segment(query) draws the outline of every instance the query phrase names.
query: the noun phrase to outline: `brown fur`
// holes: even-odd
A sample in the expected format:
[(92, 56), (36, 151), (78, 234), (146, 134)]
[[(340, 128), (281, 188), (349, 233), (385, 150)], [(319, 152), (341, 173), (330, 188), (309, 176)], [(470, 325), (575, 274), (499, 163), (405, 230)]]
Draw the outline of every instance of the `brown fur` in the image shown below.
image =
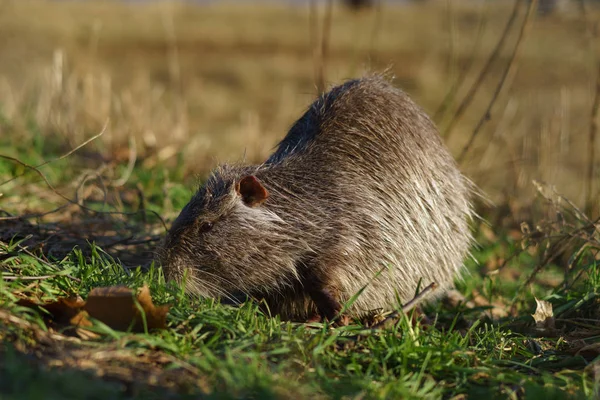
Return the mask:
[(271, 312), (292, 319), (307, 319), (317, 314), (330, 319), (340, 311), (341, 304), (366, 287), (348, 311), (352, 315), (375, 309), (389, 309), (412, 298), (421, 279), (424, 286), (434, 281), (443, 289), (450, 287), (466, 256), (472, 240), (468, 222), (472, 213), (469, 200), (470, 184), (460, 173), (431, 120), (407, 95), (380, 76), (370, 76), (338, 86), (318, 99), (294, 125), (270, 158), (262, 166), (220, 166), (193, 197), (172, 226), (161, 252), (161, 261), (167, 277), (180, 281), (186, 276), (186, 289), (192, 293), (238, 300), (240, 293), (265, 300)]

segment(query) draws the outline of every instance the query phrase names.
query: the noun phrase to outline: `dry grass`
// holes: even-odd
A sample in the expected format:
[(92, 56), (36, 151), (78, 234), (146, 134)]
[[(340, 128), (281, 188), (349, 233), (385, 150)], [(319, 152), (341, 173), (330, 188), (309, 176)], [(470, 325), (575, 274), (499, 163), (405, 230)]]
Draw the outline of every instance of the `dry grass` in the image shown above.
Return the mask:
[[(188, 171), (204, 174), (220, 161), (245, 159), (261, 162), (317, 93), (308, 5), (217, 3), (201, 7), (173, 2), (134, 4), (111, 1), (62, 2), (7, 0), (0, 3), (0, 96), (1, 136), (20, 141), (37, 133), (49, 137), (56, 148), (71, 148), (99, 131), (108, 118), (111, 123), (104, 137), (93, 145), (106, 161), (126, 162), (132, 157), (149, 169), (182, 156)], [(533, 193), (532, 178), (551, 183), (579, 205), (584, 201), (587, 143), (597, 66), (590, 49), (595, 47), (584, 16), (575, 13), (535, 19), (492, 110), (490, 118), (461, 167), (496, 202), (509, 205), (513, 214), (529, 203)], [(465, 78), (447, 112), (437, 118), (444, 131), (464, 94), (476, 78), (502, 32), (513, 6), (509, 3), (463, 2), (448, 10), (446, 1), (406, 6), (383, 5), (381, 9), (356, 13), (334, 6), (327, 50), (326, 82), (332, 84), (367, 71), (389, 68), (399, 84), (433, 115), (461, 73)], [(519, 30), (512, 31), (471, 105), (453, 130), (448, 143), (455, 155), (460, 153), (484, 111), (508, 61)], [(587, 20), (597, 19), (596, 10), (589, 10)], [(321, 22), (325, 12), (324, 5), (317, 10)], [(525, 6), (521, 7), (519, 21), (523, 18)]]
[[(599, 229), (598, 218), (580, 212), (590, 189), (598, 191), (598, 168), (589, 168), (589, 143), (596, 133), (591, 117), (597, 116), (598, 45), (594, 25), (600, 16), (596, 10), (532, 19), (523, 24), (528, 2), (520, 0), (508, 36), (500, 39), (512, 12), (513, 2), (433, 1), (352, 13), (334, 4), (330, 20), (325, 3), (309, 12), (309, 5), (218, 3), (202, 7), (173, 2), (0, 0), (0, 307), (0, 391), (6, 398), (174, 398), (179, 393), (210, 398), (317, 398), (329, 396), (355, 398), (471, 398), (502, 397), (591, 398), (598, 390)], [(332, 329), (283, 323), (260, 313), (253, 302), (236, 309), (186, 295), (149, 262), (167, 224), (189, 199), (191, 173), (206, 174), (218, 161), (246, 159), (261, 162), (322, 87), (365, 72), (389, 69), (399, 84), (434, 116), (455, 156), (466, 153), (461, 167), (500, 207), (482, 211), (493, 228), (478, 220), (477, 243), (454, 303), (429, 305), (425, 310), (436, 321), (427, 328), (406, 317), (393, 327), (368, 330), (355, 326)], [(87, 294), (96, 287), (119, 285), (135, 288), (149, 284), (156, 304), (172, 304), (167, 330), (136, 335), (96, 325), (100, 340), (76, 339), (54, 325), (45, 328), (40, 315), (18, 307), (17, 298), (46, 299)], [(553, 303), (552, 325), (532, 325), (534, 296)], [(464, 145), (477, 133), (467, 153)], [(503, 222), (513, 224), (512, 229), (500, 229)], [(491, 119), (481, 119), (489, 107)], [(596, 182), (585, 180), (590, 170)], [(531, 185), (533, 179), (551, 184)]]

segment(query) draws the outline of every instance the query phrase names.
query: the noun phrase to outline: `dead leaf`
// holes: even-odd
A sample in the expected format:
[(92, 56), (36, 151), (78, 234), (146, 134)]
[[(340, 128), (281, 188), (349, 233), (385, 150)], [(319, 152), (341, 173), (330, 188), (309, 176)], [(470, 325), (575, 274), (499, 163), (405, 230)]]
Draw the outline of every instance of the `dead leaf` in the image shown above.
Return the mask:
[(52, 302), (41, 303), (25, 298), (19, 300), (17, 304), (30, 308), (42, 308), (48, 313), (43, 315), (46, 323), (62, 325), (70, 325), (75, 327), (76, 334), (83, 339), (92, 339), (99, 336), (95, 333), (85, 329), (94, 325), (89, 318), (94, 318), (117, 330), (126, 330), (131, 327), (133, 331), (144, 332), (143, 318), (141, 312), (145, 315), (147, 329), (166, 329), (166, 317), (170, 306), (155, 306), (151, 299), (149, 288), (145, 286), (140, 289), (136, 295), (134, 291), (124, 286), (112, 286), (92, 289), (88, 296), (87, 302), (78, 296), (70, 298), (61, 298)]
[(144, 312), (148, 329), (162, 329), (166, 328), (166, 316), (170, 306), (164, 306), (156, 307), (151, 300), (149, 288), (145, 286), (140, 289), (136, 297), (137, 303), (134, 299), (134, 291), (124, 286), (113, 286), (111, 287), (95, 288), (89, 293), (87, 301), (84, 307), (90, 317), (97, 319), (114, 329), (119, 330), (126, 330), (131, 327), (133, 331), (144, 331), (143, 319), (139, 307)]
[(16, 302), (18, 305), (30, 308), (35, 308), (39, 307), (44, 309), (49, 314), (43, 315), (48, 323), (50, 321), (60, 324), (67, 324), (71, 323), (71, 320), (77, 317), (85, 303), (78, 295), (74, 297), (66, 298), (59, 298), (58, 300), (51, 302), (41, 303), (27, 298), (23, 298)]
[(476, 382), (480, 381), (484, 381), (490, 379), (490, 375), (488, 373), (482, 372), (478, 372), (470, 376), (470, 378), (471, 380)]
[(531, 316), (535, 319), (534, 320), (538, 326), (542, 324), (546, 326), (550, 323), (554, 328), (554, 320), (553, 313), (552, 304), (546, 301), (535, 298), (537, 305), (535, 313)]
[(70, 324), (75, 326), (82, 327), (89, 327), (93, 325), (88, 318), (89, 316), (86, 311), (80, 310), (80, 312), (69, 320)]
[(91, 339), (99, 337), (94, 333), (81, 328), (86, 327), (90, 327), (94, 324), (88, 319), (88, 314), (83, 309), (85, 303), (80, 296), (73, 296), (75, 297), (61, 298), (55, 301), (43, 303), (44, 302), (37, 302), (27, 298), (20, 299), (17, 303), (18, 305), (30, 308), (42, 308), (47, 312), (42, 315), (47, 325), (71, 325), (75, 328), (74, 332), (82, 339)]
[(553, 311), (552, 304), (546, 301), (535, 298), (537, 305), (535, 313), (532, 316), (536, 324), (535, 329), (538, 333), (543, 334), (547, 336), (553, 336), (558, 332), (555, 326), (555, 319), (553, 315)]
[(137, 295), (137, 299), (144, 311), (146, 315), (147, 325), (148, 323), (148, 329), (166, 329), (166, 318), (170, 307), (169, 305), (157, 306), (153, 304), (148, 286), (144, 285), (140, 290)]

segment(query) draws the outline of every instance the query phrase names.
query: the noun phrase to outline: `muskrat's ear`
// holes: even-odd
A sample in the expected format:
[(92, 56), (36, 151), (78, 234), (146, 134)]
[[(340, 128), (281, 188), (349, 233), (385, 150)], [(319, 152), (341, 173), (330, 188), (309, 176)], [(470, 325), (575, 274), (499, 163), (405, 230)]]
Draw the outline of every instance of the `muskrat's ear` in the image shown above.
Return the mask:
[(268, 198), (269, 194), (265, 187), (261, 184), (255, 176), (251, 175), (243, 178), (236, 184), (236, 192), (241, 196), (242, 200), (247, 206), (252, 207), (258, 206), (264, 202)]

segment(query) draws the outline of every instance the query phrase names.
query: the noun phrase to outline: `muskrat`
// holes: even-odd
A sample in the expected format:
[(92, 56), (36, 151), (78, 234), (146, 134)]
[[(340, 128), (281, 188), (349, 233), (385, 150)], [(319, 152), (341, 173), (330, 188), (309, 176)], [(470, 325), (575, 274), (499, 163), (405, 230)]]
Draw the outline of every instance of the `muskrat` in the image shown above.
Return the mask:
[(352, 316), (379, 309), (391, 309), (414, 296), (419, 284), (437, 283), (439, 294), (452, 285), (455, 274), (461, 269), (472, 240), (469, 224), (472, 213), (470, 202), (471, 184), (459, 171), (455, 162), (443, 143), (433, 122), (403, 91), (394, 87), (385, 77), (374, 75), (346, 82), (319, 97), (293, 126), (267, 161), (260, 165), (225, 165), (218, 167), (183, 209), (168, 233), (161, 250), (160, 260), (167, 278), (184, 282), (186, 291), (197, 295), (235, 300), (241, 295), (263, 300), (269, 311), (285, 319), (304, 320), (318, 316), (331, 320), (340, 312), (343, 304), (363, 289), (346, 312)]

